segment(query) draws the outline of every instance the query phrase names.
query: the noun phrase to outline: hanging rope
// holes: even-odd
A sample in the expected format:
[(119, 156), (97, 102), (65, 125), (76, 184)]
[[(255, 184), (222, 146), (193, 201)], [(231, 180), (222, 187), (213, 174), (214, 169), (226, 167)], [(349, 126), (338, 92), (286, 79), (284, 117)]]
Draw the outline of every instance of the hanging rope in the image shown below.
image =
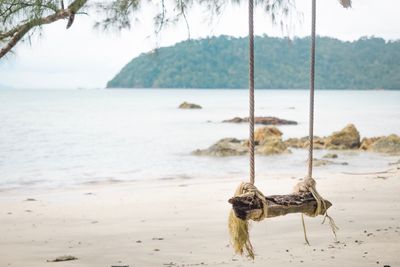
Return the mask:
[[(264, 195), (254, 186), (255, 180), (255, 157), (254, 122), (254, 26), (253, 15), (254, 5), (253, 0), (249, 0), (248, 5), (248, 10), (249, 42), (249, 166), (250, 172), (249, 183), (241, 183), (235, 192), (235, 196), (247, 196), (259, 199), (263, 205), (262, 212), (259, 214), (253, 214), (249, 219), (256, 221), (260, 221), (267, 217), (267, 212), (268, 206)], [(254, 253), (252, 245), (250, 241), (249, 232), (249, 221), (240, 219), (235, 215), (233, 210), (231, 210), (228, 221), (229, 231), (231, 238), (232, 244), (236, 253), (242, 254), (244, 253), (249, 257), (254, 259)]]
[[(312, 12), (311, 35), (310, 60), (310, 88), (309, 111), (309, 136), (308, 159), (308, 168), (307, 177), (301, 182), (297, 184), (295, 188), (295, 192), (311, 192), (317, 203), (317, 206), (315, 212), (312, 216), (314, 217), (320, 215), (322, 209), (326, 210), (325, 215), (323, 222), (324, 223), (327, 217), (329, 219), (329, 223), (334, 234), (336, 239), (336, 232), (338, 229), (334, 221), (327, 213), (324, 200), (318, 192), (316, 188), (316, 181), (312, 178), (313, 166), (313, 151), (314, 129), (314, 100), (315, 78), (315, 54), (316, 32), (316, 0), (312, 0)], [(309, 246), (304, 218), (304, 214), (302, 214), (302, 223), (305, 241)]]
[(316, 28), (316, 0), (312, 0), (312, 15), (311, 38), (311, 47), (310, 52), (311, 56), (310, 61), (310, 88), (309, 111), (309, 136), (308, 171), (308, 178), (312, 178), (313, 164), (313, 146), (314, 128), (313, 130), (314, 122), (314, 95), (315, 73), (315, 50)]
[(249, 0), (248, 5), (248, 16), (249, 22), (248, 20), (249, 30), (249, 140), (250, 174), (250, 183), (254, 185), (255, 181), (255, 162), (254, 149), (255, 145), (254, 136), (254, 34), (253, 11), (253, 0)]

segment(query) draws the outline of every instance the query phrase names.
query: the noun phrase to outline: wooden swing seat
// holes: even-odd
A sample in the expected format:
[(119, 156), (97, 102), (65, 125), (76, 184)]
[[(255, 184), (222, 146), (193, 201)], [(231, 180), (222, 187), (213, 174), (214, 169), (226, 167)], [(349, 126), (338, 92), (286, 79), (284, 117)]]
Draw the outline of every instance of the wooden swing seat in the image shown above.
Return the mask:
[[(268, 205), (268, 209), (267, 218), (281, 216), (293, 213), (302, 213), (307, 215), (316, 216), (315, 212), (317, 208), (317, 202), (310, 191), (285, 195), (271, 195), (265, 197)], [(233, 211), (237, 217), (243, 220), (248, 220), (251, 213), (263, 210), (262, 209), (262, 201), (256, 197), (246, 196), (237, 196), (229, 199), (228, 202), (232, 204)], [(322, 207), (319, 215), (324, 215), (327, 209), (332, 206), (332, 203), (327, 200), (322, 200), (326, 203)]]

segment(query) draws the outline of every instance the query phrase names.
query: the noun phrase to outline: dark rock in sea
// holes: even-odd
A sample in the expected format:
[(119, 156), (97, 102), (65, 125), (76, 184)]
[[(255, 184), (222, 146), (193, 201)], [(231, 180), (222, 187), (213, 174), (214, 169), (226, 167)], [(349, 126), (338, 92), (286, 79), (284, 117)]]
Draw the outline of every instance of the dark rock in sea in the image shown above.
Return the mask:
[[(283, 143), (281, 136), (283, 134), (275, 127), (268, 126), (266, 127), (258, 128), (255, 132), (255, 152), (258, 154), (267, 155), (285, 153), (291, 152), (286, 148), (288, 147)], [(222, 157), (229, 156), (233, 156), (244, 155), (248, 153), (249, 140), (241, 140), (233, 138), (225, 138), (220, 140), (209, 148), (201, 150), (200, 149), (193, 151), (193, 155)]]
[(400, 159), (395, 162), (390, 162), (389, 165), (400, 165)]
[(203, 108), (199, 105), (193, 103), (189, 103), (185, 101), (186, 102), (182, 102), (184, 103), (180, 104), (178, 108), (183, 109), (201, 109)]
[[(255, 124), (270, 125), (297, 125), (297, 123), (296, 121), (286, 120), (275, 117), (255, 117)], [(249, 118), (247, 117), (244, 118), (236, 117), (235, 118), (227, 120), (221, 121), (225, 123), (227, 122), (230, 123), (240, 123), (249, 122)]]
[(333, 153), (328, 153), (324, 155), (323, 158), (333, 158), (331, 159), (335, 158), (338, 158), (338, 155)]
[(313, 162), (313, 166), (316, 167), (328, 165), (348, 165), (348, 163), (346, 162), (337, 162), (329, 160), (321, 159), (315, 159), (314, 157)]

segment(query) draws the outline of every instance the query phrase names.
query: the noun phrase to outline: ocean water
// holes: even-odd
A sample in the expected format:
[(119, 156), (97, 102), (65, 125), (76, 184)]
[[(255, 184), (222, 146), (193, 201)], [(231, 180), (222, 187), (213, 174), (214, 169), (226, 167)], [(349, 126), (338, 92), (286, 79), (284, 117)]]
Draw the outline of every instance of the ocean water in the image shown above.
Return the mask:
[[(206, 148), (221, 138), (228, 137), (247, 138), (249, 127), (245, 124), (220, 123), (225, 119), (248, 114), (248, 96), (246, 90), (180, 90), (174, 89), (104, 90), (0, 90), (0, 189), (13, 188), (53, 188), (75, 186), (94, 183), (143, 180), (172, 179), (205, 179), (209, 178), (228, 179), (232, 177), (248, 177), (248, 156), (218, 158), (193, 156), (189, 153), (198, 148)], [(362, 136), (375, 136), (395, 133), (400, 135), (400, 91), (346, 91), (331, 90), (315, 92), (315, 135), (327, 135), (342, 128), (349, 123), (354, 123)], [(298, 121), (297, 126), (279, 126), (285, 138), (306, 136), (308, 129), (308, 92), (304, 90), (257, 90), (256, 95), (256, 116), (271, 116)], [(290, 154), (274, 156), (258, 156), (256, 161), (257, 175), (262, 179), (279, 174), (290, 174), (302, 178), (306, 172), (306, 151), (299, 149)], [(349, 166), (335, 165), (316, 168), (315, 175), (328, 172), (369, 171), (380, 170), (398, 158), (373, 153), (341, 152), (337, 162), (347, 161)], [(198, 103), (204, 107), (200, 110), (181, 110), (176, 107), (183, 101)], [(327, 151), (316, 151), (315, 156), (320, 157)]]

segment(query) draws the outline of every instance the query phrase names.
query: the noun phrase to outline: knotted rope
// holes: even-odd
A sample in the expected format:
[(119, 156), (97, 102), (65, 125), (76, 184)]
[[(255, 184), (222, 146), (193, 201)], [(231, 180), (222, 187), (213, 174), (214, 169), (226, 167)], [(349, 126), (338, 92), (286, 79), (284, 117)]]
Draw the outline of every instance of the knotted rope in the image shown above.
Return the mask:
[[(323, 223), (325, 222), (326, 218), (328, 218), (330, 223), (331, 228), (336, 238), (336, 232), (338, 229), (333, 219), (327, 213), (324, 200), (321, 196), (316, 189), (316, 181), (312, 178), (313, 164), (313, 151), (314, 129), (314, 102), (315, 80), (315, 60), (316, 26), (316, 0), (312, 0), (312, 15), (311, 32), (310, 63), (310, 88), (309, 111), (309, 135), (308, 158), (308, 174), (306, 178), (301, 182), (296, 185), (295, 189), (295, 193), (302, 192), (311, 192), (317, 203), (317, 206), (314, 214), (306, 214), (312, 217), (318, 216), (321, 212), (322, 208), (324, 208), (325, 212)], [(304, 219), (304, 214), (302, 214), (302, 223), (305, 241), (309, 245)]]
[[(336, 233), (339, 229), (336, 225), (333, 218), (330, 216), (328, 214), (324, 199), (323, 198), (319, 193), (316, 188), (316, 182), (313, 178), (309, 177), (306, 177), (305, 179), (297, 184), (294, 189), (294, 193), (296, 193), (311, 192), (313, 196), (317, 203), (317, 207), (313, 213), (307, 213), (306, 215), (310, 216), (311, 217), (315, 217), (322, 214), (323, 211), (324, 213), (324, 218), (322, 223), (325, 223), (327, 217), (329, 220), (329, 224), (332, 231), (335, 237), (335, 239), (337, 238)], [(306, 242), (309, 246), (304, 218), (304, 214), (301, 215), (304, 237)]]
[(235, 215), (232, 209), (229, 215), (229, 222), (228, 226), (231, 239), (235, 252), (242, 255), (243, 253), (250, 258), (254, 259), (254, 251), (250, 240), (249, 233), (249, 220), (260, 221), (266, 218), (268, 213), (268, 207), (266, 199), (262, 192), (257, 189), (253, 184), (249, 183), (241, 183), (237, 188), (234, 196), (249, 197), (253, 199), (259, 199), (262, 204), (262, 209), (251, 212), (246, 220), (242, 220)]
[(255, 153), (254, 149), (255, 145), (254, 134), (254, 43), (253, 0), (249, 0), (248, 4), (249, 46), (249, 161), (250, 183), (241, 183), (238, 187), (235, 193), (235, 196), (248, 196), (258, 198), (261, 202), (263, 207), (261, 212), (257, 211), (250, 214), (249, 218), (245, 220), (236, 217), (233, 210), (230, 210), (228, 227), (232, 242), (235, 252), (241, 254), (245, 253), (249, 257), (254, 259), (254, 252), (249, 236), (249, 224), (248, 219), (257, 221), (263, 220), (267, 215), (267, 203), (265, 197), (262, 192), (257, 189), (254, 185), (255, 181)]

